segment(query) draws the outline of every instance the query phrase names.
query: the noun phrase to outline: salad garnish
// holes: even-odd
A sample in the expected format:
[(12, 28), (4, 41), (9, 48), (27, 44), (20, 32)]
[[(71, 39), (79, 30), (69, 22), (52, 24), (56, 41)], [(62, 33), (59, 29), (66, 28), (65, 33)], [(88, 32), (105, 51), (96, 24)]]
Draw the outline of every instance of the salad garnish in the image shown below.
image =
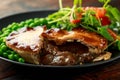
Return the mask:
[[(101, 35), (107, 39), (109, 42), (110, 40), (110, 44), (116, 43), (120, 43), (119, 30), (120, 32), (120, 15), (119, 17), (120, 13), (119, 10), (117, 8), (113, 7), (110, 5), (108, 4), (112, 1), (110, 0), (98, 0), (102, 5), (103, 3), (103, 7), (82, 7), (82, 0), (74, 0), (73, 7), (71, 8), (63, 8), (62, 4), (62, 0), (59, 0), (60, 10), (58, 12), (54, 13), (53, 14), (48, 16), (47, 19), (51, 19), (48, 23), (48, 25), (52, 25), (51, 26), (47, 28), (58, 28), (67, 30), (71, 30), (76, 27), (82, 27), (94, 32), (95, 32)], [(120, 47), (120, 45), (117, 46)]]

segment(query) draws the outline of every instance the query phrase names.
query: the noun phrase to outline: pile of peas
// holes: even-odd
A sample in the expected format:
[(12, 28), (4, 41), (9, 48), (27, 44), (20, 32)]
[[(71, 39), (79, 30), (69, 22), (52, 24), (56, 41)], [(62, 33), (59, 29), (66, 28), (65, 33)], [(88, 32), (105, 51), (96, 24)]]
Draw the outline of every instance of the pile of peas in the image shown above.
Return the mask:
[(11, 32), (23, 27), (33, 27), (47, 25), (48, 20), (45, 18), (36, 18), (32, 19), (28, 19), (24, 21), (22, 21), (19, 23), (14, 22), (6, 27), (3, 28), (0, 32), (0, 56), (5, 57), (3, 58), (7, 58), (11, 60), (17, 61), (23, 63), (25, 62), (24, 58), (23, 58), (18, 54), (14, 51), (7, 47), (5, 43), (5, 39)]

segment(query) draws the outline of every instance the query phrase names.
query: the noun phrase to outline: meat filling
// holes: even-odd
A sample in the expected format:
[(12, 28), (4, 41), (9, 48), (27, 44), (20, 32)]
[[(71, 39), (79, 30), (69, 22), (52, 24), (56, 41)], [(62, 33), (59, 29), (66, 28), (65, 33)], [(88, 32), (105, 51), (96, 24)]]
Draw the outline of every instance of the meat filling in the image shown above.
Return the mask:
[(50, 65), (71, 65), (80, 64), (84, 62), (88, 62), (92, 61), (95, 56), (96, 58), (96, 54), (92, 53), (89, 53), (89, 51), (88, 47), (87, 47), (84, 45), (78, 42), (66, 42), (65, 44), (61, 45), (56, 45), (53, 41), (49, 41), (45, 40), (44, 42), (44, 46), (43, 53), (45, 53), (41, 59), (43, 60), (41, 60), (42, 62), (40, 63)]
[(104, 51), (107, 46), (107, 40), (98, 34), (94, 32), (92, 32), (80, 27), (81, 28), (75, 28), (71, 31), (62, 30), (58, 29), (54, 29), (46, 30), (42, 33), (42, 35), (44, 39), (44, 45), (43, 52), (44, 54), (41, 59), (43, 60), (41, 60), (42, 62), (40, 63), (44, 64), (51, 65), (72, 65), (79, 64), (87, 62), (89, 62), (94, 61), (92, 60), (101, 54), (105, 52)]

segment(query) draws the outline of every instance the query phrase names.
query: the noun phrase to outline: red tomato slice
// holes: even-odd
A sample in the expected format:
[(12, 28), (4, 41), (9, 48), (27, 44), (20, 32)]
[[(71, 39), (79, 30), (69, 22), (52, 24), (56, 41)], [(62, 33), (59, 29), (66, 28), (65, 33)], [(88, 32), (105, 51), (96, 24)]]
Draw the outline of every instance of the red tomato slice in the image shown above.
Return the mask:
[(99, 7), (87, 7), (83, 8), (85, 11), (87, 10), (91, 10), (95, 11), (96, 14), (94, 15), (98, 18), (102, 18), (101, 17), (105, 16), (106, 12), (107, 11), (103, 8)]
[(73, 19), (72, 14), (70, 17), (70, 22), (74, 24), (75, 24), (79, 23), (82, 17), (82, 13), (78, 13), (76, 10), (75, 15), (77, 16), (76, 19)]
[(106, 15), (105, 17), (106, 11), (104, 8), (98, 7), (83, 7), (83, 12), (78, 13), (76, 10), (75, 15), (77, 16), (76, 19), (73, 19), (72, 15), (70, 18), (70, 22), (74, 24), (75, 24), (79, 23), (82, 17), (82, 14), (87, 10), (91, 10), (95, 11), (95, 15), (92, 16), (96, 16), (97, 19), (100, 19), (103, 26), (108, 25), (112, 22), (110, 20)]
[(97, 18), (101, 18), (105, 16), (106, 12), (107, 11), (103, 8), (96, 8), (96, 12), (95, 10), (96, 14), (96, 16)]
[(95, 15), (97, 19), (100, 19), (103, 26), (108, 25), (111, 23), (110, 19), (104, 14), (106, 14), (106, 10), (103, 8), (99, 8), (101, 7), (97, 8), (99, 7), (86, 7), (85, 10), (91, 10), (95, 11)]
[(101, 23), (103, 26), (111, 24), (111, 23), (110, 19), (106, 16), (103, 16), (101, 19)]
[(77, 20), (72, 19), (74, 20), (70, 20), (71, 23), (76, 24), (80, 22), (80, 19), (75, 19)]

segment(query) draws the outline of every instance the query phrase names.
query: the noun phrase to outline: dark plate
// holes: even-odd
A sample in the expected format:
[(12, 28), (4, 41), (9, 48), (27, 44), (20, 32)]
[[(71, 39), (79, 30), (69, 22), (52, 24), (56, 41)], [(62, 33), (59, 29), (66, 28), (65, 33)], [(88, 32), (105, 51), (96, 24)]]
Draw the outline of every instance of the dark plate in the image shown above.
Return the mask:
[[(13, 15), (0, 19), (0, 29), (2, 29), (2, 28), (7, 26), (8, 25), (13, 22), (18, 22), (23, 21), (27, 19), (34, 18), (45, 17), (50, 14), (56, 11), (52, 10), (54, 11), (49, 10), (51, 11), (46, 10), (48, 11), (39, 11), (29, 12), (17, 14)], [(97, 66), (109, 63), (114, 61), (118, 59), (119, 57), (120, 59), (120, 52), (115, 52), (112, 56), (112, 58), (108, 60), (104, 61), (102, 61), (94, 63), (88, 63), (81, 65), (66, 66), (58, 66), (44, 65), (37, 65), (26, 63), (21, 63), (14, 61), (1, 57), (0, 58), (0, 59), (13, 63), (24, 66), (34, 67), (43, 68), (43, 67), (47, 68), (45, 67), (50, 68), (85, 68), (90, 67)]]

